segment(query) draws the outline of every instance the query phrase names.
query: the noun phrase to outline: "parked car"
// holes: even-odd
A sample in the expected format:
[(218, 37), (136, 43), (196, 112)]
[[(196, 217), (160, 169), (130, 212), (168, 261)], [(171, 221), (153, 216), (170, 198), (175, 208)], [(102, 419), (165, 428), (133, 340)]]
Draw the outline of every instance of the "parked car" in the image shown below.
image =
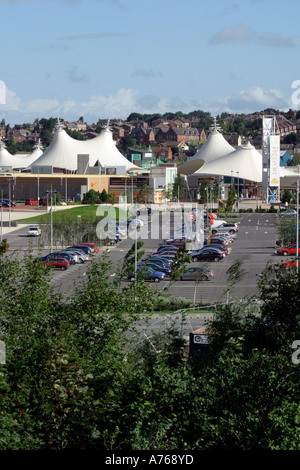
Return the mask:
[(284, 211), (280, 213), (279, 212), (279, 217), (283, 218), (284, 217), (296, 217), (297, 213), (296, 210), (290, 209), (288, 209)]
[(38, 201), (37, 200), (32, 198), (29, 198), (25, 200), (25, 205), (37, 205)]
[(159, 271), (165, 273), (166, 275), (170, 275), (171, 274), (171, 270), (169, 266), (163, 265), (161, 263), (157, 263), (154, 259), (152, 260), (148, 260), (139, 264), (142, 266), (149, 267), (156, 271)]
[(155, 259), (155, 261), (159, 261), (163, 262), (168, 268), (171, 264), (171, 262), (173, 258), (172, 259), (164, 257), (159, 255), (155, 255), (155, 256), (152, 255), (148, 258), (144, 258), (142, 261), (152, 260)]
[(226, 245), (219, 243), (211, 243), (207, 245), (204, 245), (204, 247), (209, 247), (216, 248), (222, 251), (227, 255), (228, 255), (228, 247)]
[(38, 202), (40, 206), (46, 206), (47, 204), (47, 199), (45, 198), (40, 198)]
[[(285, 247), (275, 250), (275, 254), (280, 255), (286, 256), (291, 255), (296, 255), (296, 244), (292, 244)], [(298, 247), (298, 256), (300, 253), (300, 247)]]
[(59, 252), (58, 252), (56, 256), (58, 257), (62, 257), (68, 260), (71, 266), (72, 265), (76, 263), (77, 256), (69, 252), (63, 250)]
[(175, 252), (179, 250), (180, 246), (166, 244), (162, 244), (164, 245), (160, 245), (157, 249), (157, 252), (165, 250), (173, 251)]
[(177, 255), (178, 250), (171, 250), (167, 249), (163, 249), (161, 250), (156, 252), (151, 255), (163, 256), (168, 255), (173, 255), (175, 257), (176, 253)]
[(188, 266), (187, 271), (183, 272), (181, 276), (180, 275), (180, 280), (195, 280), (208, 281), (212, 279), (214, 279), (214, 271), (204, 267), (196, 267), (192, 266), (194, 267), (189, 267)]
[(82, 263), (89, 260), (89, 254), (85, 253), (83, 250), (71, 248), (66, 248), (66, 249), (62, 251), (66, 251), (71, 253), (75, 253), (78, 257), (78, 261), (81, 263)]
[[(155, 282), (160, 282), (160, 281), (165, 279), (166, 274), (160, 271), (157, 271), (149, 267), (143, 267), (142, 266), (137, 268), (137, 275), (138, 279), (139, 277), (145, 280), (151, 280)], [(134, 273), (130, 273), (127, 278), (131, 280), (133, 282), (136, 278), (136, 274)]]
[(32, 225), (34, 226), (30, 226), (27, 233), (28, 236), (40, 236), (41, 234), (41, 227), (40, 229), (39, 225)]
[(59, 268), (63, 270), (68, 269), (69, 265), (70, 267), (70, 262), (64, 257), (46, 257), (46, 259), (42, 261), (42, 264), (46, 265), (50, 267)]
[(80, 246), (83, 245), (90, 246), (94, 251), (94, 252), (98, 253), (100, 247), (97, 244), (89, 242), (83, 242), (79, 244)]
[(229, 241), (225, 238), (217, 237), (210, 237), (210, 239), (204, 239), (204, 245), (221, 244), (225, 246), (227, 246), (229, 245)]
[(216, 229), (211, 231), (212, 235), (218, 234), (217, 235), (227, 236), (232, 240), (234, 240), (236, 237), (237, 236), (236, 233), (229, 232), (227, 229)]
[(226, 255), (224, 252), (219, 249), (214, 247), (208, 246), (209, 247), (204, 247), (198, 250), (194, 250), (190, 255), (191, 256), (193, 261), (213, 261), (217, 262), (224, 259)]
[(189, 240), (185, 237), (181, 237), (183, 238), (175, 238), (165, 239), (164, 242), (165, 245), (185, 245), (185, 243)]
[(0, 202), (0, 206), (7, 207), (15, 207), (15, 202), (9, 199), (2, 199)]
[(211, 232), (212, 234), (221, 233), (228, 233), (231, 235), (232, 235), (236, 234), (237, 230), (236, 228), (232, 227), (226, 227), (222, 226), (225, 224), (220, 224), (220, 225), (216, 227), (212, 226), (211, 228)]
[[(296, 266), (297, 258), (295, 258), (291, 260), (286, 262), (281, 263), (280, 268), (282, 268), (280, 269), (289, 267), (292, 268), (296, 268)], [(298, 265), (300, 268), (300, 262), (298, 257)]]
[(236, 233), (239, 229), (239, 225), (235, 223), (223, 223), (216, 227), (217, 231), (219, 231), (221, 229), (228, 229), (229, 233)]
[(88, 254), (92, 254), (92, 248), (86, 245), (75, 245), (69, 248), (75, 248), (73, 249), (77, 248), (80, 249), (86, 253)]

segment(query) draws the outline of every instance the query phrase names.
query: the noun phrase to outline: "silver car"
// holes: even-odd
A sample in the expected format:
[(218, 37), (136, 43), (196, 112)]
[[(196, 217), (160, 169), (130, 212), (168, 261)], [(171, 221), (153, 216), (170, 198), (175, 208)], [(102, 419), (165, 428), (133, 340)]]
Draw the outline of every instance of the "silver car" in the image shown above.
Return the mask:
[(28, 236), (37, 236), (41, 235), (41, 230), (39, 226), (37, 225), (33, 225), (35, 226), (30, 226), (27, 233)]
[(182, 273), (180, 279), (183, 280), (207, 281), (213, 279), (214, 279), (214, 271), (211, 270), (207, 268), (201, 267), (188, 267), (187, 271)]
[(288, 209), (283, 212), (279, 213), (279, 217), (296, 217), (297, 213), (296, 210), (290, 209)]

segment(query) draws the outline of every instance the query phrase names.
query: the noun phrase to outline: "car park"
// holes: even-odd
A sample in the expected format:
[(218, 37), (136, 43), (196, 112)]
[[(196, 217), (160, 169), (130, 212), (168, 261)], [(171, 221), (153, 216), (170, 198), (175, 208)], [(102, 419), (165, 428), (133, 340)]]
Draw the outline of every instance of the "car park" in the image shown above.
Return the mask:
[[(291, 255), (297, 255), (296, 250), (297, 252), (296, 245), (297, 244), (292, 244), (285, 247), (275, 250), (275, 254), (280, 255), (286, 256)], [(300, 247), (298, 247), (298, 256), (300, 253)]]
[(208, 246), (209, 247), (204, 247), (198, 250), (194, 250), (190, 255), (191, 256), (193, 261), (213, 261), (217, 262), (224, 259), (226, 255), (224, 252), (217, 248)]
[(154, 270), (154, 269), (148, 267), (140, 266), (142, 267), (138, 267), (136, 273), (131, 273), (128, 275), (128, 279), (132, 281), (133, 281), (137, 278), (135, 277), (141, 278), (145, 280), (151, 280), (155, 282), (159, 282), (165, 279), (166, 276), (164, 272)]
[(39, 225), (32, 225), (34, 226), (30, 226), (27, 233), (28, 236), (40, 236), (41, 234), (41, 227), (40, 229)]
[(204, 267), (197, 267), (193, 266), (187, 268), (187, 271), (183, 272), (180, 277), (180, 280), (195, 280), (208, 281), (214, 279), (214, 271), (208, 268)]

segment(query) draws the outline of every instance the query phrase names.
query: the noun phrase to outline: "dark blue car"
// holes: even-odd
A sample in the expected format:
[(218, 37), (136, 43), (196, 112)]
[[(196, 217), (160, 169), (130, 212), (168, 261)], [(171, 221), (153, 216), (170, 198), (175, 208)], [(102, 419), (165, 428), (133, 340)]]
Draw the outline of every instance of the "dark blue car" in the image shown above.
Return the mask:
[(153, 270), (162, 272), (166, 274), (166, 275), (170, 275), (171, 274), (171, 270), (169, 266), (164, 265), (164, 263), (158, 263), (153, 260), (154, 261), (150, 260), (152, 261), (148, 261), (141, 263), (144, 266), (152, 268)]
[(159, 282), (164, 279), (165, 279), (166, 274), (160, 271), (157, 271), (149, 267), (145, 266), (141, 266), (137, 267), (137, 273), (130, 273), (127, 278), (131, 281), (134, 281), (136, 278), (136, 274), (137, 274), (137, 278), (141, 278), (145, 280), (151, 280), (155, 282)]

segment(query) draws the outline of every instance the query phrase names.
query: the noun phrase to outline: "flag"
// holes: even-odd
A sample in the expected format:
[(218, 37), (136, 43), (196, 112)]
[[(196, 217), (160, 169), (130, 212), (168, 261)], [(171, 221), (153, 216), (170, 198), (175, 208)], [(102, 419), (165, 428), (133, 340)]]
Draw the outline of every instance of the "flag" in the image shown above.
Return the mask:
[(225, 202), (221, 200), (219, 200), (219, 204), (218, 202), (220, 208), (225, 208)]

